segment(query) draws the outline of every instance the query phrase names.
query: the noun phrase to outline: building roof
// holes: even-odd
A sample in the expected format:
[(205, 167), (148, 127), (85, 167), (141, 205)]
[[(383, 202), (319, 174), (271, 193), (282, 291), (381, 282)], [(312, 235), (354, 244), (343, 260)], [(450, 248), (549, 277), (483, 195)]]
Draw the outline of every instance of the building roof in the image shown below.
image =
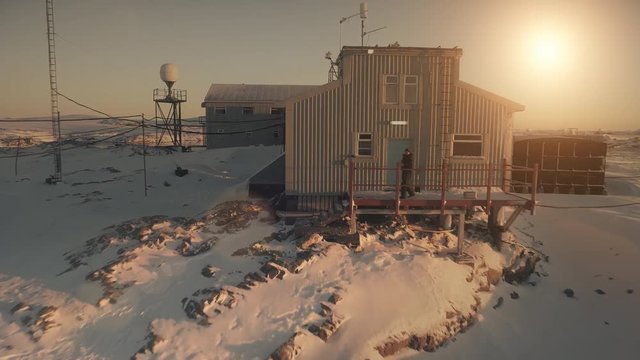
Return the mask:
[(391, 55), (429, 55), (434, 56), (438, 55), (449, 56), (460, 58), (463, 53), (463, 49), (456, 47), (452, 48), (432, 47), (412, 47), (390, 46), (381, 47), (375, 46), (343, 46), (341, 50), (340, 56), (353, 53), (359, 53)]
[(525, 106), (516, 102), (495, 94), (486, 90), (462, 81), (458, 81), (456, 85), (457, 87), (484, 97), (492, 101), (500, 103), (506, 106), (515, 112), (525, 111)]
[(278, 85), (256, 84), (217, 84), (213, 83), (210, 87), (202, 104), (203, 108), (207, 103), (222, 102), (279, 102), (298, 94), (317, 88), (317, 85)]

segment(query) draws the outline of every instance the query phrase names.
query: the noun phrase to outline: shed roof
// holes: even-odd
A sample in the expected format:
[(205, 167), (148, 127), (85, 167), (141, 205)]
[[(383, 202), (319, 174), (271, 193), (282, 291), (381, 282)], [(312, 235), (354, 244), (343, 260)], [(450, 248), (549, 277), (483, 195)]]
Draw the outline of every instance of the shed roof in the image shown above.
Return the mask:
[(318, 85), (279, 85), (257, 84), (217, 84), (213, 83), (210, 87), (202, 104), (203, 108), (207, 103), (222, 102), (277, 102), (282, 101), (295, 95), (310, 90), (315, 89)]

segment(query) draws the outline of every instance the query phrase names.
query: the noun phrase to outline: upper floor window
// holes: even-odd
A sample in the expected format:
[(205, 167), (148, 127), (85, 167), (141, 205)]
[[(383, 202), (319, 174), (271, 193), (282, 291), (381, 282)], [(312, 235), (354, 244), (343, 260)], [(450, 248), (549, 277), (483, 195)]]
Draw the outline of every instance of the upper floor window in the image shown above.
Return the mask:
[(242, 115), (253, 115), (254, 113), (254, 108), (252, 107), (243, 107), (242, 110)]
[(271, 114), (284, 114), (285, 112), (285, 108), (279, 107), (273, 107), (275, 108), (271, 108)]
[(384, 85), (383, 89), (384, 103), (387, 104), (397, 104), (399, 100), (398, 81), (398, 75), (384, 75)]
[(372, 134), (370, 133), (359, 133), (358, 136), (358, 142), (357, 155), (360, 156), (372, 156)]
[(479, 157), (483, 156), (483, 136), (479, 134), (454, 134), (453, 139), (452, 156), (470, 157)]
[(418, 77), (414, 75), (404, 75), (404, 103), (409, 104), (418, 104)]
[(224, 107), (215, 107), (214, 109), (214, 113), (217, 115), (222, 115), (226, 114), (226, 108)]

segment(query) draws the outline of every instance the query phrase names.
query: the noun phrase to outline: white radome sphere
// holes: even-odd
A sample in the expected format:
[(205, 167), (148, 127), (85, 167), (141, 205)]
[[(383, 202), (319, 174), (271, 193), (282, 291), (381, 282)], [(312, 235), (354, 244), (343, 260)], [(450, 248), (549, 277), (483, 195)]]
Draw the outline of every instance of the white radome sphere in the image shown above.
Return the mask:
[(174, 64), (170, 63), (166, 63), (161, 66), (160, 71), (160, 76), (162, 80), (162, 81), (169, 82), (176, 82), (178, 79), (178, 73), (177, 66)]

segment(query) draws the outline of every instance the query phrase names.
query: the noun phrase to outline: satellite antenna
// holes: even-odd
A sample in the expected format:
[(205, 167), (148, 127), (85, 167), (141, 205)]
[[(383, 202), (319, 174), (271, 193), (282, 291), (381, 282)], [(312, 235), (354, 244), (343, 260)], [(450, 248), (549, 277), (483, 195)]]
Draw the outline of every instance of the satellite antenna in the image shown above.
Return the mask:
[[(155, 103), (156, 137), (156, 146), (160, 146), (165, 133), (167, 133), (173, 146), (182, 146), (181, 104), (187, 101), (187, 91), (183, 90), (173, 89), (173, 86), (178, 79), (178, 70), (175, 64), (169, 63), (161, 65), (160, 72), (160, 77), (167, 87), (166, 89), (155, 88), (153, 94), (153, 98)], [(164, 104), (168, 104), (169, 108), (166, 113), (163, 108)], [(158, 125), (158, 120), (162, 120), (162, 124)], [(158, 130), (162, 131), (158, 137)]]

